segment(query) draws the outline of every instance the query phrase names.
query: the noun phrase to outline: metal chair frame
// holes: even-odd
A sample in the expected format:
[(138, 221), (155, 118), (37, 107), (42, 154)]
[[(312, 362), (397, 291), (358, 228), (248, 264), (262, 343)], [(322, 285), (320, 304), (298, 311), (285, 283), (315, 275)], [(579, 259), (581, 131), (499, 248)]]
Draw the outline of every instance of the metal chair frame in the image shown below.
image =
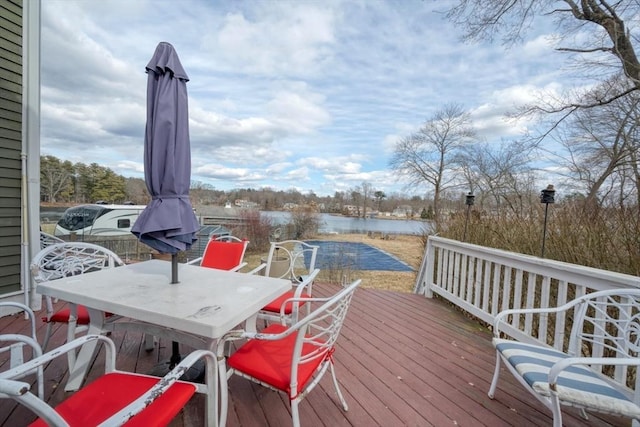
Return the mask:
[[(286, 240), (272, 243), (265, 263), (252, 270), (248, 274), (262, 274), (266, 276), (289, 279), (292, 283), (292, 290), (286, 293), (263, 308), (257, 317), (268, 322), (280, 322), (284, 324), (292, 324), (297, 321), (299, 314), (298, 305), (284, 313), (280, 311), (282, 300), (289, 298), (313, 297), (313, 283), (320, 270), (315, 268), (316, 259), (319, 246), (309, 244), (299, 240)], [(276, 266), (278, 261), (288, 261), (287, 265), (282, 269)], [(306, 257), (310, 262), (307, 268)], [(310, 312), (308, 307), (307, 314)]]
[[(37, 283), (85, 273), (125, 265), (117, 254), (101, 246), (83, 242), (66, 242), (53, 244), (42, 249), (34, 258), (30, 267), (33, 280)], [(69, 310), (67, 324), (67, 341), (73, 340), (77, 334), (88, 330), (88, 325), (77, 325), (78, 311), (78, 306), (71, 304)], [(42, 348), (45, 352), (52, 333), (54, 323), (63, 323), (52, 321), (56, 313), (53, 306), (53, 299), (45, 295), (46, 317), (42, 319), (48, 324), (43, 341)], [(70, 353), (70, 363), (75, 363), (74, 355)], [(62, 317), (67, 318), (66, 311)]]
[[(0, 308), (5, 307), (9, 307), (16, 308), (25, 312), (30, 324), (30, 335), (16, 334), (0, 334), (0, 342), (9, 343), (5, 346), (0, 348), (0, 353), (9, 352), (9, 364), (8, 369), (13, 369), (25, 363), (25, 361), (41, 356), (43, 352), (37, 340), (35, 324), (36, 320), (34, 312), (27, 306), (21, 303), (8, 301), (4, 302), (0, 302)], [(35, 374), (39, 398), (44, 399), (44, 384), (43, 369), (40, 365), (35, 371), (27, 372), (22, 376), (27, 376), (31, 374)], [(25, 353), (25, 349), (30, 349), (30, 354)]]
[[(640, 289), (614, 289), (585, 294), (559, 307), (528, 309), (511, 309), (500, 312), (495, 318), (493, 343), (496, 348), (496, 365), (488, 396), (494, 398), (502, 363), (503, 363), (519, 382), (552, 412), (554, 427), (562, 426), (562, 405), (581, 408), (586, 419), (586, 411), (602, 412), (636, 418), (635, 425), (640, 418), (640, 379), (637, 374), (640, 367)], [(555, 348), (539, 343), (521, 342), (513, 338), (520, 330), (517, 326), (531, 323), (535, 316), (539, 318), (574, 319), (568, 343), (557, 342)], [(635, 369), (635, 383), (632, 390), (628, 386), (628, 373)]]
[[(356, 280), (330, 298), (294, 298), (286, 302), (296, 304), (309, 304), (316, 307), (311, 313), (290, 326), (275, 324), (260, 332), (233, 331), (225, 335), (218, 346), (217, 356), (219, 369), (221, 405), (221, 426), (226, 421), (228, 401), (228, 378), (235, 374), (274, 390), (287, 394), (290, 401), (293, 427), (299, 427), (300, 423), (298, 405), (317, 385), (326, 371), (330, 368), (335, 389), (343, 409), (347, 412), (348, 406), (339, 387), (334, 366), (333, 353), (352, 298), (362, 280)], [(259, 375), (262, 367), (267, 371), (278, 370), (289, 377), (288, 383), (278, 385), (268, 380), (268, 376)], [(227, 359), (224, 354), (225, 345), (239, 339), (248, 340)], [(283, 357), (283, 366), (277, 364), (273, 345)], [(242, 365), (257, 370), (251, 374), (242, 369)], [(288, 350), (291, 358), (287, 359)]]
[[(229, 235), (225, 235), (209, 240), (202, 256), (188, 262), (187, 264), (197, 264), (205, 267), (223, 269), (230, 271), (237, 271), (247, 265), (243, 260), (249, 242), (248, 240)], [(242, 251), (230, 251), (226, 253), (224, 252), (226, 242), (235, 245), (243, 244)], [(230, 263), (229, 262), (237, 264), (229, 269), (220, 266)], [(237, 258), (230, 260), (224, 257), (229, 255), (229, 253)]]
[[(144, 411), (145, 420), (152, 423), (156, 413), (161, 412), (164, 417), (175, 417), (182, 407), (165, 410), (167, 405), (154, 405), (154, 402), (179, 382), (183, 387), (194, 387), (189, 394), (198, 393), (206, 394), (206, 399), (215, 399), (215, 356), (212, 352), (204, 350), (196, 350), (183, 359), (176, 367), (162, 378), (116, 370), (116, 348), (112, 340), (107, 337), (99, 335), (87, 335), (78, 338), (32, 360), (0, 374), (0, 398), (11, 398), (23, 405), (39, 416), (41, 420), (51, 426), (69, 426), (66, 416), (76, 416), (76, 413), (66, 415), (57, 411), (64, 403), (53, 409), (46, 401), (32, 394), (28, 383), (15, 380), (36, 369), (41, 368), (57, 357), (76, 350), (81, 346), (95, 340), (101, 341), (105, 348), (105, 375), (95, 380), (97, 382), (114, 373), (118, 375), (115, 380), (127, 378), (132, 382), (139, 381), (154, 384), (138, 397), (122, 407), (108, 408), (114, 410), (107, 420), (99, 421), (100, 425), (119, 426), (133, 420)], [(74, 407), (101, 405), (95, 400), (101, 398), (95, 393), (95, 388), (81, 388), (67, 399), (74, 400)], [(200, 384), (178, 381), (190, 367), (202, 358), (205, 362), (205, 384)], [(212, 425), (218, 414), (207, 413), (205, 419)], [(118, 393), (117, 389), (99, 390), (99, 394)], [(181, 398), (190, 399), (185, 393), (181, 393)], [(149, 381), (151, 378), (158, 381)]]

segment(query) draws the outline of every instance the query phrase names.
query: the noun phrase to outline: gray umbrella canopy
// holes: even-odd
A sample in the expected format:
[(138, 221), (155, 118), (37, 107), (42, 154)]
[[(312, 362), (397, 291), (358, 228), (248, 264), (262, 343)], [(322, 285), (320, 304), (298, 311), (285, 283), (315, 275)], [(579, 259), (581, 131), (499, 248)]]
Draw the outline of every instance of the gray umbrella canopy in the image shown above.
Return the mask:
[(144, 158), (145, 181), (152, 200), (140, 215), (132, 228), (132, 232), (144, 243), (160, 252), (173, 254), (190, 248), (197, 239), (196, 234), (200, 227), (191, 205), (189, 197), (191, 162), (188, 116), (188, 99), (186, 83), (189, 79), (173, 46), (165, 41), (158, 44), (152, 59), (145, 68), (148, 75), (147, 94), (147, 119), (145, 135)]

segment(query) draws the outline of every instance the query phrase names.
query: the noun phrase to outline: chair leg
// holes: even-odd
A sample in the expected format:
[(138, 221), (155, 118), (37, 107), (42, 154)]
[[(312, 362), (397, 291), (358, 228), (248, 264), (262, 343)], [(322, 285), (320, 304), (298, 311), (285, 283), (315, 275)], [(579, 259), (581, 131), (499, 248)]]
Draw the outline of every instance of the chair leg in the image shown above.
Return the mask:
[(300, 427), (300, 423), (298, 406), (299, 402), (298, 399), (292, 399), (294, 400), (290, 400), (291, 410), (292, 421), (293, 427)]
[(344, 411), (348, 411), (348, 405), (343, 395), (339, 386), (335, 372), (334, 363), (330, 362), (331, 375), (332, 375), (334, 386), (335, 388), (340, 401), (343, 407)]
[(551, 408), (553, 416), (553, 427), (563, 427), (562, 420), (562, 416), (559, 399), (558, 400), (557, 395), (552, 392), (551, 397)]
[(226, 422), (227, 415), (228, 409), (228, 375), (226, 367), (226, 359), (224, 355), (221, 357), (219, 357), (218, 362), (217, 372), (219, 380), (219, 400), (220, 404), (219, 411), (219, 426), (225, 426)]
[(501, 361), (501, 357), (498, 351), (496, 351), (496, 364), (493, 377), (491, 384), (490, 389), (488, 393), (489, 398), (493, 399), (494, 397), (500, 371)]

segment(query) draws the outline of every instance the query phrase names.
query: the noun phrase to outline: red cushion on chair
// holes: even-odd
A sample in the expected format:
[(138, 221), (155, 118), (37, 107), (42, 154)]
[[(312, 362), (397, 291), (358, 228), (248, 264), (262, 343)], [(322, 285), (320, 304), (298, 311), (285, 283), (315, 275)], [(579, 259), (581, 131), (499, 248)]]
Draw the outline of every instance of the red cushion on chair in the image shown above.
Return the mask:
[[(281, 295), (281, 296), (267, 304), (262, 310), (276, 313), (280, 313), (281, 307), (284, 302), (288, 299), (294, 297), (294, 291), (292, 290)], [(293, 303), (286, 303), (284, 313), (288, 315), (292, 313), (292, 309)], [(311, 298), (311, 294), (303, 293), (299, 296), (302, 298)]]
[(238, 242), (231, 242), (211, 240), (208, 243), (204, 253), (200, 264), (201, 266), (223, 270), (230, 270), (242, 263), (243, 256), (246, 246), (246, 241)]
[[(132, 374), (119, 373), (117, 372), (104, 375), (78, 391), (54, 409), (72, 426), (84, 427), (97, 425), (126, 406), (141, 395), (158, 382), (158, 378)], [(124, 425), (128, 426), (165, 426), (174, 418), (196, 391), (196, 387), (193, 383), (177, 382), (149, 406)], [(46, 426), (46, 423), (39, 419), (29, 426)]]
[[(287, 393), (290, 395), (291, 369), (292, 356), (296, 338), (295, 333), (283, 339), (275, 341), (261, 340), (249, 340), (232, 355), (227, 360), (228, 366)], [(312, 376), (317, 367), (323, 362), (324, 358), (320, 357), (298, 366), (298, 391), (302, 391)], [(274, 324), (264, 329), (262, 333), (277, 334), (287, 329), (284, 325)], [(305, 343), (302, 354), (304, 355), (306, 349), (316, 348)]]
[[(43, 316), (42, 320), (46, 323), (47, 322), (62, 323), (68, 323), (70, 316), (70, 309), (66, 308), (59, 311), (53, 314), (50, 320)], [(87, 309), (81, 305), (77, 305), (77, 324), (82, 325), (89, 325), (90, 319)], [(105, 313), (106, 317), (112, 316), (112, 313)]]
[[(67, 323), (69, 322), (70, 314), (70, 309), (66, 308), (54, 313), (48, 321), (50, 322)], [(77, 324), (84, 325), (89, 324), (89, 316), (87, 308), (81, 305), (77, 305)], [(43, 318), (44, 321), (47, 322), (47, 318)]]

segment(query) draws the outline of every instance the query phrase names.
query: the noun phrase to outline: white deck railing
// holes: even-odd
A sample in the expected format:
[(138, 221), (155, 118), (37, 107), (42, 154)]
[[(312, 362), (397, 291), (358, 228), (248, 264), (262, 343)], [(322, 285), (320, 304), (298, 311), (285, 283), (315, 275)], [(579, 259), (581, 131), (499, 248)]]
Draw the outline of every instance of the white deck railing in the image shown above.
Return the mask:
[[(616, 288), (640, 288), (640, 277), (607, 271), (479, 246), (439, 237), (430, 236), (425, 249), (425, 255), (416, 281), (415, 292), (430, 297), (437, 294), (485, 322), (492, 324), (495, 315), (502, 310), (512, 308), (530, 308), (559, 306), (572, 299), (592, 291)], [(539, 321), (524, 320), (524, 324), (517, 327), (526, 337), (561, 349), (563, 340), (561, 336), (565, 331), (567, 319), (562, 318), (550, 319), (543, 318)]]

